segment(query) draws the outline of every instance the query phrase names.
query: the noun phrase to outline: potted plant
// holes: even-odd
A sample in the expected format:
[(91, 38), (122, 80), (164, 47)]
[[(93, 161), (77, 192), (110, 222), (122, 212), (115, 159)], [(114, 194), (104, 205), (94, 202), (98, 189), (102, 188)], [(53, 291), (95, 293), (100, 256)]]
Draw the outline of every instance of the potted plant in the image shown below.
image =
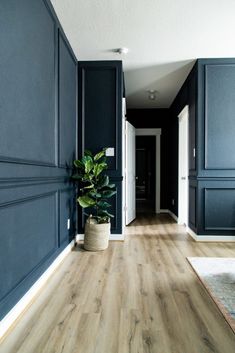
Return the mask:
[(106, 148), (94, 155), (90, 151), (86, 150), (82, 158), (74, 161), (74, 163), (76, 170), (75, 174), (73, 175), (73, 179), (77, 180), (82, 187), (80, 189), (80, 195), (77, 200), (81, 207), (88, 210), (84, 215), (88, 217), (85, 225), (84, 240), (84, 247), (86, 250), (93, 251), (103, 250), (107, 248), (110, 234), (110, 218), (114, 217), (108, 210), (111, 206), (107, 199), (111, 198), (116, 193), (115, 188), (115, 184), (110, 184), (108, 175), (103, 172), (107, 169), (107, 166), (105, 152)]

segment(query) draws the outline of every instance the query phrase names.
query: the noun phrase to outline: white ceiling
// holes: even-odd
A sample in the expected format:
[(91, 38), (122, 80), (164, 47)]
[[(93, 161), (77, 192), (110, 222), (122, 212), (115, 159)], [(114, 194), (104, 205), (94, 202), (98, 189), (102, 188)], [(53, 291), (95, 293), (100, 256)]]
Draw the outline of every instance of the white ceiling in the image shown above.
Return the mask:
[[(190, 70), (196, 58), (221, 57), (235, 57), (235, 0), (65, 0), (51, 0), (54, 7), (78, 60), (123, 60), (125, 76), (127, 103), (128, 107), (142, 108), (169, 107)], [(113, 53), (112, 50), (120, 47), (128, 47), (130, 51), (126, 56)], [(147, 89), (157, 89), (156, 100), (152, 101), (148, 100)]]

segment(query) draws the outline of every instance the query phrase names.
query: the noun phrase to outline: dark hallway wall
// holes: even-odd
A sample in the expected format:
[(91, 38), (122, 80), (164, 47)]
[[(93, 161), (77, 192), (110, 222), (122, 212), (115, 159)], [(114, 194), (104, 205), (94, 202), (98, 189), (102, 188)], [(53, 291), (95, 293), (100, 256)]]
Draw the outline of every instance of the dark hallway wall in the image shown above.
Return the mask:
[(161, 141), (161, 200), (160, 205), (161, 209), (168, 209), (168, 160), (168, 150), (169, 138), (168, 134), (169, 128), (168, 123), (169, 113), (169, 109), (127, 109), (127, 120), (136, 128), (162, 128)]
[[(108, 168), (107, 171), (110, 181), (116, 185), (116, 195), (110, 199), (112, 205), (110, 210), (115, 216), (111, 221), (111, 230), (113, 234), (122, 234), (122, 182), (123, 178), (122, 171), (122, 108), (123, 86), (123, 70), (121, 61), (80, 61), (78, 64), (78, 94), (79, 98), (78, 109), (78, 154), (80, 158), (86, 149), (90, 150), (95, 153), (104, 148), (109, 147), (113, 148), (114, 155), (107, 157)], [(82, 234), (84, 232), (85, 218), (84, 213), (80, 207), (78, 207), (78, 232)]]
[[(169, 183), (169, 197), (168, 204), (171, 211), (178, 215), (178, 115), (187, 104), (189, 108), (189, 226), (197, 235), (206, 236), (234, 236), (235, 230), (234, 210), (235, 206), (235, 173), (234, 140), (235, 126), (234, 122), (235, 100), (235, 58), (219, 58), (217, 59), (198, 59), (196, 63), (176, 97), (170, 108), (169, 129), (169, 175), (171, 179)], [(171, 201), (174, 197), (176, 201), (174, 206)]]
[[(49, 1), (39, 0), (1, 0), (0, 5), (0, 41), (1, 45), (0, 74), (0, 320), (15, 305), (71, 240), (75, 233), (75, 194), (73, 185), (69, 181), (70, 168), (75, 157), (76, 143), (77, 93), (77, 61), (53, 10)], [(70, 230), (66, 225), (70, 218)]]

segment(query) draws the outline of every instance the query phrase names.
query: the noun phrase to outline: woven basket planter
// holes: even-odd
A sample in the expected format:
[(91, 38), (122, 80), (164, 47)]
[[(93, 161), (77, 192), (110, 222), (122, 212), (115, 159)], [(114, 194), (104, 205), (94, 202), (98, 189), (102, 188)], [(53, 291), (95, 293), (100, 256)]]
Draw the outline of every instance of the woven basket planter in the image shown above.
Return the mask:
[(107, 249), (108, 247), (110, 232), (110, 223), (96, 224), (98, 223), (90, 223), (88, 220), (85, 225), (84, 246), (85, 249), (89, 251), (98, 251)]

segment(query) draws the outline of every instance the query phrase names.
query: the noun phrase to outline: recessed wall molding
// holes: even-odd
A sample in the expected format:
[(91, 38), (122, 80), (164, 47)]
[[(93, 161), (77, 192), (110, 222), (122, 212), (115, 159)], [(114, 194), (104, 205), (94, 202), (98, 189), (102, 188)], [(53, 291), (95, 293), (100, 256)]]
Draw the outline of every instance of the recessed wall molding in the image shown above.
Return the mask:
[[(111, 176), (119, 175), (121, 167), (120, 157), (121, 153), (121, 136), (120, 121), (122, 113), (122, 75), (121, 62), (112, 61), (108, 62), (101, 62), (97, 61), (91, 62), (79, 62), (80, 92), (80, 101), (81, 107), (80, 111), (81, 127), (81, 149), (80, 154), (84, 154), (84, 150), (88, 148), (93, 149), (93, 138), (88, 139), (88, 135), (92, 126), (97, 133), (97, 129), (101, 128), (99, 136), (105, 136), (105, 147), (113, 147), (115, 148), (115, 153), (114, 157), (108, 157), (109, 163), (108, 171)], [(106, 121), (108, 124), (109, 135), (102, 133), (102, 129)], [(91, 104), (92, 97), (97, 100), (97, 104), (99, 104), (98, 113), (95, 109), (94, 104)], [(104, 147), (100, 142), (100, 148)], [(102, 91), (102, 97), (100, 94)]]
[(227, 187), (210, 187), (209, 185), (203, 189), (204, 195), (204, 207), (205, 231), (233, 231), (235, 230), (235, 220), (234, 216), (235, 212), (235, 188)]
[[(11, 184), (16, 183), (16, 185), (19, 183), (23, 183), (36, 182), (34, 183), (41, 182), (65, 182), (70, 180), (70, 177), (66, 176), (57, 176), (53, 177), (47, 176), (49, 177), (20, 177), (18, 178), (14, 177), (4, 178), (0, 178), (0, 185), (1, 183), (6, 184)], [(1, 184), (0, 186), (1, 188)]]
[(235, 64), (224, 62), (219, 63), (208, 63), (204, 65), (204, 117), (205, 140), (204, 143), (204, 166), (205, 170), (216, 170), (218, 174), (221, 171), (235, 171), (235, 157), (232, 159), (233, 149), (232, 145), (235, 130), (234, 123), (234, 115), (235, 103), (234, 99), (235, 89), (234, 83), (235, 79)]

